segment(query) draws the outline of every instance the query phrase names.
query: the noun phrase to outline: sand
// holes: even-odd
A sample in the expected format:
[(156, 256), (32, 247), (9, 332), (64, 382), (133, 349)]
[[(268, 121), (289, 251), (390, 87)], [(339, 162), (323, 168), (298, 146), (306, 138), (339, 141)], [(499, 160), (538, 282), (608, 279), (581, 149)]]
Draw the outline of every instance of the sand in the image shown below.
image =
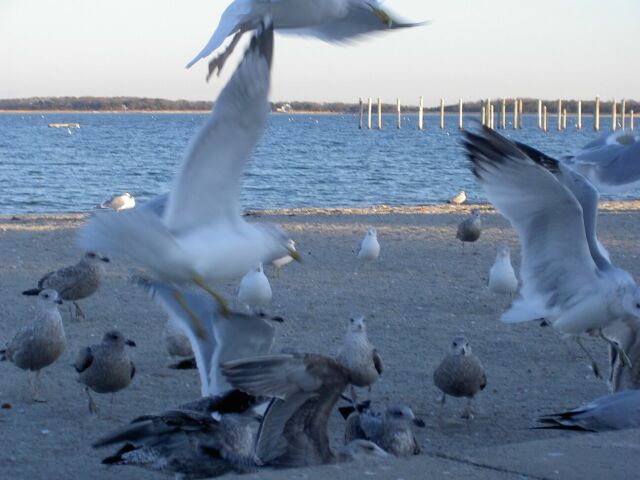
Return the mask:
[[(517, 268), (519, 249), (516, 235), (505, 220), (487, 206), (480, 206), (484, 230), (479, 242), (463, 249), (455, 237), (457, 224), (469, 211), (470, 205), (433, 207), (307, 210), (250, 213), (251, 220), (281, 223), (294, 237), (305, 262), (287, 265), (279, 278), (272, 278), (273, 300), (268, 312), (286, 318), (278, 333), (276, 349), (290, 345), (304, 351), (336, 354), (349, 316), (359, 312), (367, 317), (369, 336), (384, 358), (386, 372), (371, 394), (376, 405), (402, 401), (427, 422), (427, 428), (416, 430), (424, 454), (411, 460), (396, 460), (375, 467), (366, 465), (332, 466), (282, 474), (258, 474), (259, 478), (322, 478), (329, 474), (341, 479), (364, 473), (381, 478), (418, 478), (426, 475), (477, 478), (552, 478), (559, 469), (540, 461), (536, 444), (578, 449), (578, 456), (566, 456), (564, 478), (571, 478), (571, 461), (580, 466), (600, 453), (608, 463), (607, 441), (581, 459), (578, 434), (530, 429), (538, 415), (572, 407), (607, 392), (606, 383), (593, 377), (583, 354), (573, 345), (568, 346), (550, 329), (533, 324), (503, 325), (497, 320), (511, 298), (490, 293), (485, 286), (498, 244), (509, 244)], [(165, 368), (171, 362), (164, 347), (161, 331), (166, 317), (139, 288), (129, 285), (127, 279), (137, 269), (129, 262), (116, 258), (107, 269), (106, 280), (98, 293), (80, 303), (88, 318), (80, 323), (70, 317), (67, 304), (62, 309), (68, 340), (66, 353), (42, 374), (42, 392), (48, 403), (30, 403), (26, 373), (7, 363), (0, 363), (0, 429), (3, 445), (0, 451), (0, 478), (155, 478), (159, 475), (128, 467), (103, 467), (99, 460), (113, 450), (92, 450), (90, 442), (139, 415), (159, 411), (193, 399), (200, 395), (196, 371), (176, 371)], [(0, 216), (0, 300), (3, 307), (0, 322), (0, 344), (7, 342), (19, 327), (33, 318), (35, 298), (19, 295), (22, 290), (33, 287), (44, 272), (76, 262), (82, 254), (74, 244), (74, 235), (86, 217), (82, 214)], [(110, 396), (96, 395), (101, 411), (97, 416), (88, 413), (86, 397), (71, 364), (80, 347), (98, 342), (106, 330), (117, 327), (139, 345), (130, 351), (138, 371), (129, 388), (116, 395), (112, 418), (108, 418)], [(448, 400), (444, 425), (437, 422), (438, 394), (431, 375), (446, 352), (453, 336), (464, 333), (486, 368), (489, 386), (476, 398), (476, 418), (470, 422), (460, 420), (464, 400)], [(639, 279), (640, 271), (637, 243), (640, 225), (640, 202), (604, 202), (599, 218), (599, 236), (616, 263)], [(376, 227), (382, 248), (379, 262), (359, 267), (355, 259), (360, 239), (369, 225)], [(590, 338), (585, 342), (606, 372), (606, 347)], [(531, 452), (531, 462), (506, 463), (504, 449)], [(342, 421), (336, 413), (330, 429), (336, 443), (342, 438)], [(236, 291), (236, 281), (216, 286), (229, 297)], [(619, 465), (605, 465), (613, 478), (625, 469)]]

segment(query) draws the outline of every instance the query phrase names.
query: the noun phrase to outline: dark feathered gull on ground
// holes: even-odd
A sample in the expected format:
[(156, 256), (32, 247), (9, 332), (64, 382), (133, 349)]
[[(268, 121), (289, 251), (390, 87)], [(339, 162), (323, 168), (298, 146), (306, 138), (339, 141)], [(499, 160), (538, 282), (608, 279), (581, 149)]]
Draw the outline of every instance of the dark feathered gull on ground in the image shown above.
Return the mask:
[(89, 251), (85, 253), (83, 257), (77, 264), (62, 268), (56, 271), (50, 272), (41, 278), (38, 282), (38, 287), (24, 291), (22, 295), (37, 295), (44, 289), (53, 289), (57, 291), (63, 301), (71, 301), (75, 307), (75, 317), (86, 317), (76, 302), (95, 293), (101, 285), (102, 277), (104, 274), (104, 262), (110, 262), (108, 258), (103, 256), (96, 252)]
[(546, 424), (542, 429), (558, 429), (595, 432), (633, 428), (640, 428), (640, 390), (627, 390), (600, 397), (582, 406), (569, 411), (540, 417), (539, 422)]
[(463, 414), (463, 418), (473, 418), (472, 409), (472, 401), (476, 394), (485, 388), (487, 381), (483, 367), (478, 358), (472, 354), (470, 345), (466, 338), (460, 336), (453, 339), (450, 351), (436, 369), (433, 376), (434, 384), (443, 392), (440, 403), (444, 406), (447, 395), (455, 397), (464, 397), (468, 398)]
[[(486, 127), (479, 134), (465, 132), (465, 144), (472, 166), (472, 170), (491, 202), (510, 222), (520, 237), (522, 258), (520, 276), (522, 283), (519, 297), (501, 317), (502, 321), (509, 323), (528, 321), (544, 318), (560, 333), (577, 338), (584, 333), (596, 333), (612, 344), (602, 333), (602, 329), (622, 320), (626, 315), (640, 317), (640, 290), (629, 273), (613, 265), (596, 237), (597, 191), (584, 177), (563, 164), (526, 145), (512, 142)], [(626, 354), (615, 345), (624, 363), (630, 364)], [(593, 360), (594, 372), (599, 371)]]
[(456, 238), (462, 242), (463, 250), (464, 252), (464, 243), (473, 243), (479, 239), (482, 231), (479, 209), (472, 209), (468, 218), (459, 223), (456, 234)]
[[(38, 394), (38, 385), (41, 370), (55, 362), (65, 350), (66, 339), (61, 316), (57, 307), (62, 303), (56, 291), (51, 289), (46, 289), (39, 292), (36, 318), (33, 322), (20, 329), (4, 350), (0, 350), (0, 360), (8, 360), (20, 368), (27, 371), (29, 383), (32, 391), (34, 401), (44, 401)], [(35, 381), (31, 380), (30, 371), (35, 371)]]
[(101, 343), (83, 348), (78, 354), (74, 363), (74, 367), (79, 374), (78, 381), (84, 385), (89, 401), (89, 411), (96, 414), (98, 409), (91, 395), (90, 390), (99, 393), (111, 393), (111, 409), (115, 393), (127, 387), (135, 374), (135, 366), (128, 356), (125, 346), (137, 346), (134, 342), (125, 338), (120, 332), (114, 330), (106, 333)]
[(406, 405), (399, 404), (388, 407), (383, 414), (366, 409), (360, 412), (355, 409), (347, 418), (345, 429), (345, 444), (357, 439), (364, 439), (372, 441), (387, 452), (397, 456), (405, 456), (416, 455), (420, 453), (420, 448), (413, 431), (413, 426), (425, 427), (424, 421), (416, 418), (412, 410)]

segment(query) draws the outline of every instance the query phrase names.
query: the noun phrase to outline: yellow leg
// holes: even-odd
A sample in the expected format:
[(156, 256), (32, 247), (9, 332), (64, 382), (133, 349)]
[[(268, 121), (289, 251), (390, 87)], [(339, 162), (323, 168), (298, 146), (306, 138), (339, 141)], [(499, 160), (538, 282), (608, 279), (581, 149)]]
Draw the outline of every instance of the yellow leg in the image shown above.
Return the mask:
[(203, 289), (213, 297), (217, 302), (220, 308), (220, 312), (224, 317), (228, 317), (230, 315), (230, 311), (224, 298), (219, 294), (210, 288), (199, 275), (194, 274), (192, 278), (193, 282), (198, 286)]
[(196, 316), (187, 304), (182, 295), (179, 291), (175, 290), (173, 292), (174, 297), (176, 300), (187, 314), (191, 320), (193, 326), (197, 337), (203, 340), (206, 338), (206, 333), (203, 322)]

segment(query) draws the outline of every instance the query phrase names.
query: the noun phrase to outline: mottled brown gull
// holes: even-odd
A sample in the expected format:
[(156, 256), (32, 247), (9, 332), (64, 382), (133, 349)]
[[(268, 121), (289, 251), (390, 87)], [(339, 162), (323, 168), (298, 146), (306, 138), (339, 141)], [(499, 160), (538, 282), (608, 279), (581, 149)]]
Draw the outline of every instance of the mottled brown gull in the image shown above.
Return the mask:
[[(57, 306), (62, 303), (56, 291), (51, 289), (45, 289), (38, 294), (38, 310), (34, 321), (20, 329), (4, 350), (0, 350), (0, 360), (8, 360), (27, 372), (34, 401), (45, 401), (37, 395), (40, 371), (55, 362), (65, 350), (66, 338), (61, 317)], [(32, 383), (29, 371), (35, 371), (35, 379)]]
[(456, 238), (462, 242), (463, 250), (464, 248), (464, 244), (468, 242), (473, 243), (479, 239), (482, 231), (479, 209), (472, 209), (468, 218), (459, 223), (456, 235)]

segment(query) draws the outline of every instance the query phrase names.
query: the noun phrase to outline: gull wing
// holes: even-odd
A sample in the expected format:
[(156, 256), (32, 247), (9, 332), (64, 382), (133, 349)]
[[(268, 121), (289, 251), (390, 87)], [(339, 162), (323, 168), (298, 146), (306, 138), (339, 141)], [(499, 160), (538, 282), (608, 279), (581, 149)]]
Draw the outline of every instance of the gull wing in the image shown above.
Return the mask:
[(510, 222), (520, 237), (522, 248), (521, 278), (523, 283), (521, 296), (501, 318), (506, 322), (519, 322), (545, 317), (556, 307), (570, 301), (580, 290), (588, 297), (596, 286), (598, 270), (589, 250), (585, 230), (582, 208), (575, 196), (551, 173), (514, 144), (488, 128), (483, 128), (480, 134), (466, 132), (464, 144), (472, 164), (472, 171), (484, 189), (489, 200)]
[(181, 169), (174, 182), (164, 213), (163, 222), (170, 231), (182, 231), (218, 222), (238, 223), (240, 219), (239, 192), (242, 173), (245, 165), (266, 124), (269, 108), (267, 97), (270, 83), (270, 70), (273, 48), (273, 26), (262, 28), (253, 38), (243, 60), (219, 96), (205, 125), (196, 135), (190, 145)]

